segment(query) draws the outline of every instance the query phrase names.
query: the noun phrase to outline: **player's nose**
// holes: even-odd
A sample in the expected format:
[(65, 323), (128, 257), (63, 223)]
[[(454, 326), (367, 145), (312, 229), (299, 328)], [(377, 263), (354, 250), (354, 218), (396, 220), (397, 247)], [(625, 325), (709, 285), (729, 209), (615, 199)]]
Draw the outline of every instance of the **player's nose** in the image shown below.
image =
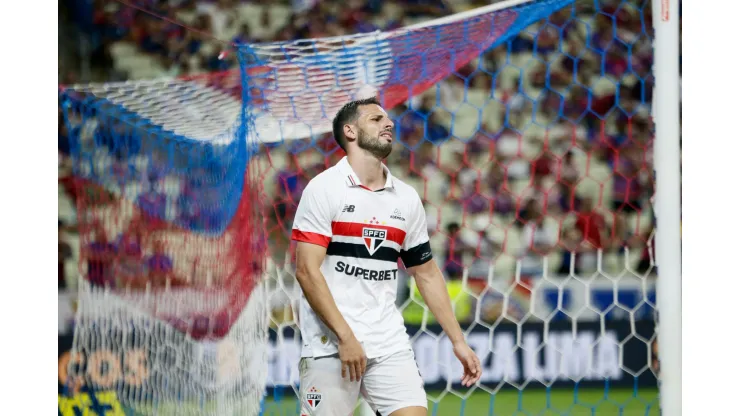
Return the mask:
[(385, 124), (384, 122), (383, 129), (386, 130), (392, 130), (394, 126), (394, 125), (393, 121), (389, 118), (387, 118)]

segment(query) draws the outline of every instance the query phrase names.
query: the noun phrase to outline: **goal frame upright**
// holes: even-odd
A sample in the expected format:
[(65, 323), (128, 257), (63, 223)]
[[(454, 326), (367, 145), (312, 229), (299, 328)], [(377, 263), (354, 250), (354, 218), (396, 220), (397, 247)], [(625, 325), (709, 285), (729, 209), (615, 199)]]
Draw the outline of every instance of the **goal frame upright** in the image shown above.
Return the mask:
[(681, 182), (679, 47), (679, 0), (652, 0), (653, 22), (655, 30), (653, 71), (655, 79), (653, 110), (655, 125), (654, 158), (656, 179), (655, 202), (655, 213), (657, 226), (655, 250), (658, 269), (657, 308), (659, 316), (658, 349), (660, 368), (660, 403), (663, 414), (667, 416), (681, 416), (682, 369), (681, 364), (682, 317), (681, 264)]

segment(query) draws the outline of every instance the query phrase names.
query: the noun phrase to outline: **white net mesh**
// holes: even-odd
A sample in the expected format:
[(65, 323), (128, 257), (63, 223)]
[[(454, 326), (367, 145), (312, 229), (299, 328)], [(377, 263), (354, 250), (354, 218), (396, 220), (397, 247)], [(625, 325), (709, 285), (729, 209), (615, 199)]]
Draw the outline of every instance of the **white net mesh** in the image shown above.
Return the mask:
[[(123, 407), (139, 414), (243, 415), (259, 413), (267, 372), (267, 319), (264, 288), (261, 283), (265, 266), (261, 221), (254, 197), (258, 188), (247, 165), (250, 155), (244, 133), (241, 97), (226, 89), (228, 77), (223, 77), (221, 90), (201, 80), (170, 80), (77, 86), (64, 90), (61, 99), (72, 141), (72, 162), (75, 168), (82, 277), (68, 380), (62, 380), (69, 392), (112, 392)], [(98, 396), (88, 393), (86, 401)]]
[[(173, 307), (171, 299), (155, 299), (157, 294), (152, 294), (150, 299), (134, 299), (130, 296), (121, 297), (109, 292), (103, 293), (83, 286), (80, 291), (78, 315), (68, 383), (73, 388), (92, 386), (101, 391), (115, 391), (120, 403), (137, 414), (180, 415), (235, 415), (258, 414), (267, 374), (266, 360), (268, 353), (264, 335), (265, 326), (259, 322), (264, 319), (264, 289), (259, 287), (254, 290), (252, 299), (224, 338), (211, 340), (193, 339), (172, 323), (153, 318), (141, 301), (157, 303), (165, 307)], [(202, 304), (199, 300), (191, 298), (180, 301), (179, 305)], [(178, 310), (172, 316), (182, 316), (184, 311)]]
[[(634, 1), (582, 1), (561, 9), (562, 4), (536, 2), (535, 22), (519, 22), (520, 9), (496, 16), (450, 19), (417, 32), (365, 36), (383, 40), (382, 69), (373, 86), (395, 120), (397, 143), (387, 163), (394, 175), (414, 186), (424, 200), (433, 252), (445, 274), (455, 312), (485, 369), (480, 385), (469, 390), (459, 386), (461, 367), (413, 282), (405, 273), (399, 273), (397, 306), (403, 313), (430, 401), (431, 414), (658, 414), (655, 303), (652, 143), (649, 115), (652, 81), (649, 3)], [(300, 290), (293, 276), (289, 239), (294, 211), (307, 182), (342, 156), (327, 131), (332, 111), (318, 121), (300, 120), (301, 111), (283, 118), (312, 126), (309, 139), (296, 140), (289, 129), (264, 139), (283, 143), (266, 146), (256, 159), (272, 209), (267, 215), (272, 257), (282, 266), (270, 274), (270, 305), (272, 309), (271, 354), (269, 384), (275, 387), (266, 408), (267, 414), (295, 408), (299, 392), (298, 371), (301, 343), (296, 330)], [(475, 38), (472, 56), (456, 55), (468, 45), (448, 33), (466, 33), (487, 18), (518, 32), (503, 43), (483, 37)], [(275, 46), (271, 52), (251, 49), (244, 52), (258, 66), (278, 65), (297, 48), (323, 44), (319, 41)], [(247, 71), (255, 97), (275, 94), (273, 77)], [(314, 65), (305, 56), (291, 82), (307, 86), (298, 93), (316, 98), (306, 69)], [(318, 99), (309, 105), (313, 110), (333, 108), (333, 98)], [(256, 117), (269, 112), (269, 100), (258, 101)], [(352, 99), (363, 98), (358, 84), (346, 90)], [(332, 59), (326, 65), (342, 69), (341, 60)], [(404, 48), (405, 36), (412, 37), (411, 48)], [(327, 92), (336, 78), (327, 75)], [(443, 50), (455, 55), (445, 60)]]

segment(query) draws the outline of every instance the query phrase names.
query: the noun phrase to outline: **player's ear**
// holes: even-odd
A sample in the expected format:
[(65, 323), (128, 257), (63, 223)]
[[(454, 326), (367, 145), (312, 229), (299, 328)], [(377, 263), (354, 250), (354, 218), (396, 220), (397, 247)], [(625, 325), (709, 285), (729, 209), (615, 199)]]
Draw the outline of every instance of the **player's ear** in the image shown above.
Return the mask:
[(350, 141), (354, 141), (357, 137), (357, 129), (354, 125), (350, 124), (345, 124), (343, 128), (343, 130), (345, 137), (348, 142)]

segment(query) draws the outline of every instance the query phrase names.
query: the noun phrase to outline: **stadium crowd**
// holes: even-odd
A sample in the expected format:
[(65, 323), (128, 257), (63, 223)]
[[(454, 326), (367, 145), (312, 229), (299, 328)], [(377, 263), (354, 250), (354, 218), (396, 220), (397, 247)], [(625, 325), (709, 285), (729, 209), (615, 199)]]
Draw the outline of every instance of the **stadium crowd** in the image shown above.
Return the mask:
[[(645, 2), (600, 0), (601, 10), (595, 10), (592, 2), (583, 2), (557, 13), (499, 47), (491, 49), (424, 94), (391, 110), (401, 133), (395, 150), (387, 162), (393, 174), (415, 186), (424, 199), (434, 251), (449, 280), (461, 279), (466, 266), (470, 281), (485, 287), (492, 264), (504, 288), (517, 272), (516, 260), (521, 259), (521, 283), (544, 275), (591, 274), (599, 267), (604, 273), (617, 274), (627, 269), (643, 273), (651, 268), (649, 244), (654, 222), (651, 206), (653, 176), (650, 108), (652, 77), (651, 12)], [(94, 1), (91, 9), (79, 6), (69, 13), (82, 34), (90, 39), (95, 76), (101, 81), (167, 76), (186, 76), (232, 69), (236, 64), (235, 56), (218, 57), (224, 46), (213, 38), (241, 42), (262, 42), (331, 36), (393, 29), (477, 6), (484, 2), (354, 0), (282, 3), (271, 1), (169, 1), (141, 0), (132, 3), (190, 27), (185, 28), (117, 2)], [(290, 222), (302, 189), (313, 175), (342, 156), (329, 134), (317, 138), (313, 149), (293, 153), (290, 146), (265, 147), (261, 163), (271, 164), (264, 179), (271, 202), (268, 214), (273, 258), (290, 251)], [(75, 247), (73, 187), (69, 162), (63, 155), (69, 153), (68, 131), (60, 113), (60, 226), (59, 230), (60, 288), (67, 285), (79, 254)], [(145, 256), (138, 242), (127, 243), (128, 233), (108, 238), (102, 230), (94, 248), (115, 257), (121, 253), (159, 273), (174, 268), (162, 246)], [(179, 191), (171, 195), (167, 177), (145, 173), (150, 189), (133, 197), (159, 206), (164, 217), (188, 207), (168, 208), (173, 197), (186, 202)], [(61, 83), (77, 80), (77, 72), (61, 67)]]

